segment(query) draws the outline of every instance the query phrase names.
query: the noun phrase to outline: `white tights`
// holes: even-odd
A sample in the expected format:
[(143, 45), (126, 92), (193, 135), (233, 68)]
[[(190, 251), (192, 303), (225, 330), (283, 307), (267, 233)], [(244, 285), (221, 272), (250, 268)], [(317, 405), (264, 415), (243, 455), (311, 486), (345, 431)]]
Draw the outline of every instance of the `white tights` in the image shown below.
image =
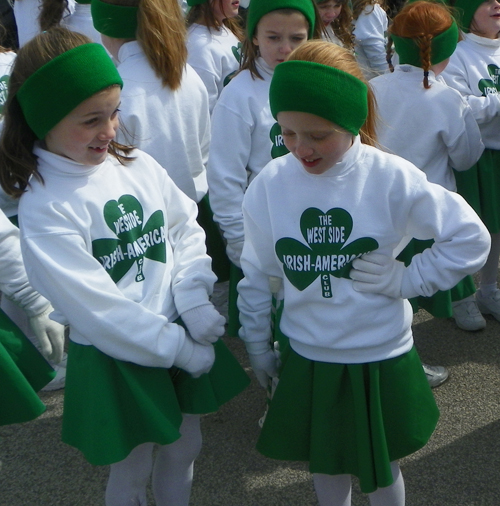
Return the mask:
[(159, 446), (153, 466), (153, 450), (156, 444), (150, 443), (145, 443), (138, 446), (123, 460), (110, 466), (110, 473), (107, 485), (105, 502), (106, 506), (146, 506), (146, 487), (152, 473), (152, 487), (155, 500), (157, 506), (188, 506), (190, 496), (193, 474), (194, 461), (200, 452), (202, 441), (199, 415), (183, 415), (183, 421), (180, 428), (181, 437), (172, 444)]
[[(320, 506), (351, 506), (351, 475), (338, 475), (313, 474), (314, 485)], [(396, 462), (391, 462), (391, 468), (394, 480), (393, 484), (387, 487), (377, 489), (376, 491), (368, 495), (371, 506), (405, 506), (405, 494), (404, 481), (399, 466)]]

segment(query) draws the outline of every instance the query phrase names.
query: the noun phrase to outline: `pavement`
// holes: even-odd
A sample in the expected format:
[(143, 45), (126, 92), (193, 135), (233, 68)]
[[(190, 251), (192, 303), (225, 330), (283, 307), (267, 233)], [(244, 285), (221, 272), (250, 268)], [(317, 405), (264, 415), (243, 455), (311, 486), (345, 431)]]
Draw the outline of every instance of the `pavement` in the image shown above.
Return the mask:
[[(473, 333), (459, 330), (451, 319), (435, 319), (421, 310), (414, 318), (415, 341), (422, 360), (430, 364), (447, 366), (450, 371), (449, 381), (433, 391), (442, 414), (436, 430), (426, 448), (400, 461), (406, 487), (406, 506), (500, 506), (500, 323), (487, 315), (487, 329)], [(310, 475), (304, 463), (273, 461), (258, 454), (254, 447), (259, 432), (258, 421), (265, 409), (265, 393), (253, 378), (251, 386), (217, 413), (202, 417), (204, 447), (196, 463), (190, 506), (317, 506)], [(32, 422), (0, 427), (0, 506), (103, 506), (108, 468), (89, 465), (77, 450), (60, 442), (62, 403), (64, 390), (39, 394), (48, 407), (44, 414)], [(249, 372), (248, 362), (242, 343), (237, 339), (225, 337), (225, 342)], [(368, 500), (360, 491), (354, 478), (352, 506), (368, 506)], [(155, 504), (150, 493), (149, 506)]]

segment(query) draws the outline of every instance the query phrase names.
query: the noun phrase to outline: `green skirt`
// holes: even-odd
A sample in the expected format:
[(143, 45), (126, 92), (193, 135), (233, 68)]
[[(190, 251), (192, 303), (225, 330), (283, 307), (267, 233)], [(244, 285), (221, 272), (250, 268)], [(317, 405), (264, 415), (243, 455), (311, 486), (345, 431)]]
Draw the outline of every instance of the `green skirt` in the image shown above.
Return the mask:
[(208, 194), (198, 203), (198, 215), (197, 220), (199, 225), (204, 229), (206, 236), (206, 242), (207, 252), (212, 260), (212, 268), (217, 277), (217, 282), (223, 282), (229, 280), (230, 272), (230, 262), (227, 256), (225, 243), (220, 230), (213, 218), (213, 213), (210, 206)]
[[(421, 296), (409, 299), (415, 314), (420, 309), (424, 309), (434, 317), (443, 318), (448, 318), (453, 316), (452, 302), (461, 300), (475, 293), (476, 289), (472, 276), (465, 276), (456, 286), (449, 290), (436, 292), (432, 297), (425, 297)], [(406, 267), (410, 264), (413, 256), (422, 252), (426, 249), (431, 247), (434, 241), (429, 239), (425, 241), (413, 239), (400, 254), (397, 259), (405, 263)]]
[(34, 419), (44, 412), (46, 408), (36, 393), (53, 379), (56, 373), (35, 347), (5, 313), (0, 310), (0, 425), (4, 425), (24, 422)]
[(393, 483), (390, 463), (417, 451), (427, 443), (437, 424), (439, 412), (415, 348), (401, 356), (383, 361), (363, 364), (341, 364), (312, 361), (304, 358), (289, 348), (288, 356), (283, 358), (284, 364), (278, 385), (271, 402), (257, 446), (258, 450), (267, 457), (283, 460), (308, 461), (310, 472), (333, 475), (350, 474), (359, 477), (361, 490), (367, 494)]
[(227, 335), (231, 337), (238, 337), (238, 332), (241, 326), (239, 318), (239, 311), (237, 305), (237, 299), (238, 295), (237, 288), (238, 283), (242, 280), (244, 276), (242, 270), (233, 264), (231, 262), (230, 267), (229, 289), (228, 300), (228, 318)]
[(486, 149), (480, 159), (473, 167), (466, 171), (462, 172), (455, 171), (455, 176), (457, 184), (457, 192), (464, 197), (471, 207), (476, 211), (491, 234), (500, 232), (500, 150)]
[(179, 428), (182, 421), (182, 413), (199, 414), (214, 412), (223, 404), (237, 395), (250, 383), (250, 379), (223, 342), (219, 340), (215, 345), (216, 359), (210, 372), (196, 379), (176, 367), (170, 369), (146, 367), (112, 358), (92, 346), (83, 346), (70, 341), (68, 356), (62, 432), (62, 441), (79, 449), (92, 465), (107, 465), (123, 460), (133, 448), (143, 443), (151, 442), (163, 445), (172, 443), (180, 437)]

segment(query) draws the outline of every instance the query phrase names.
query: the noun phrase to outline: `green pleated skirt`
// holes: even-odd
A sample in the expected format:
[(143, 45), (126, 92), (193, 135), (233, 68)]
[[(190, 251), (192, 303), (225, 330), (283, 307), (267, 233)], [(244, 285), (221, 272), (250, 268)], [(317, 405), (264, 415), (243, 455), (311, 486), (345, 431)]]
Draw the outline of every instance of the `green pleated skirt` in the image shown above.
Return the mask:
[(163, 445), (172, 443), (180, 437), (179, 428), (182, 421), (182, 413), (193, 414), (203, 414), (217, 411), (220, 406), (237, 395), (250, 383), (250, 379), (223, 342), (219, 340), (215, 345), (216, 360), (210, 372), (194, 380), (187, 372), (174, 368), (168, 369), (142, 366), (112, 358), (92, 346), (84, 346), (69, 341), (62, 433), (62, 441), (79, 449), (92, 465), (107, 465), (123, 460), (133, 448), (143, 443), (151, 442)]
[(359, 477), (361, 490), (367, 494), (393, 483), (390, 463), (415, 452), (427, 443), (437, 424), (439, 412), (415, 348), (401, 356), (383, 361), (363, 364), (337, 364), (307, 360), (288, 347), (287, 357), (281, 357), (284, 362), (278, 385), (271, 402), (257, 446), (258, 450), (267, 457), (281, 460), (308, 461), (310, 472), (334, 475), (349, 474)]
[(230, 262), (227, 256), (225, 243), (220, 230), (216, 222), (214, 221), (208, 194), (198, 203), (198, 212), (197, 223), (204, 229), (206, 236), (206, 240), (207, 254), (212, 258), (212, 269), (216, 275), (218, 283), (230, 280)]
[(0, 425), (4, 425), (24, 422), (34, 419), (44, 412), (46, 408), (36, 393), (53, 379), (56, 373), (31, 342), (25, 336), (22, 332), (2, 310), (0, 310)]
[(500, 232), (500, 151), (490, 149), (486, 149), (480, 159), (473, 167), (466, 171), (462, 172), (455, 171), (455, 176), (457, 184), (457, 192), (463, 196), (480, 217), (491, 234)]
[[(425, 297), (421, 296), (409, 299), (412, 306), (414, 314), (420, 309), (424, 309), (434, 317), (443, 318), (448, 318), (453, 316), (452, 302), (461, 300), (475, 293), (476, 289), (472, 276), (465, 276), (456, 286), (449, 290), (436, 292), (432, 297)], [(407, 266), (411, 263), (413, 256), (422, 252), (426, 249), (431, 247), (434, 241), (430, 240), (425, 241), (412, 239), (405, 249), (396, 258)]]

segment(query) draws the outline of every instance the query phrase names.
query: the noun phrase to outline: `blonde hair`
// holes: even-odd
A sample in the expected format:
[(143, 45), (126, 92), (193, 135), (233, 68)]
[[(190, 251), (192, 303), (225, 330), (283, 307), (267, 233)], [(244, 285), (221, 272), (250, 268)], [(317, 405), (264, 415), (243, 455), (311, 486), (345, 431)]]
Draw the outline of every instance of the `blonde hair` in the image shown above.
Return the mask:
[(325, 41), (318, 41), (307, 41), (294, 50), (287, 58), (288, 61), (293, 60), (312, 62), (336, 68), (350, 74), (367, 85), (368, 91), (368, 115), (366, 120), (359, 133), (362, 143), (372, 146), (376, 146), (377, 144), (375, 129), (377, 119), (376, 110), (376, 102), (375, 97), (362, 72), (354, 56), (350, 51), (335, 44)]
[(182, 12), (178, 0), (103, 0), (108, 4), (138, 7), (138, 26), (136, 34), (136, 39), (140, 44), (151, 66), (164, 85), (175, 91), (180, 85), (187, 60), (186, 35), (186, 29)]

